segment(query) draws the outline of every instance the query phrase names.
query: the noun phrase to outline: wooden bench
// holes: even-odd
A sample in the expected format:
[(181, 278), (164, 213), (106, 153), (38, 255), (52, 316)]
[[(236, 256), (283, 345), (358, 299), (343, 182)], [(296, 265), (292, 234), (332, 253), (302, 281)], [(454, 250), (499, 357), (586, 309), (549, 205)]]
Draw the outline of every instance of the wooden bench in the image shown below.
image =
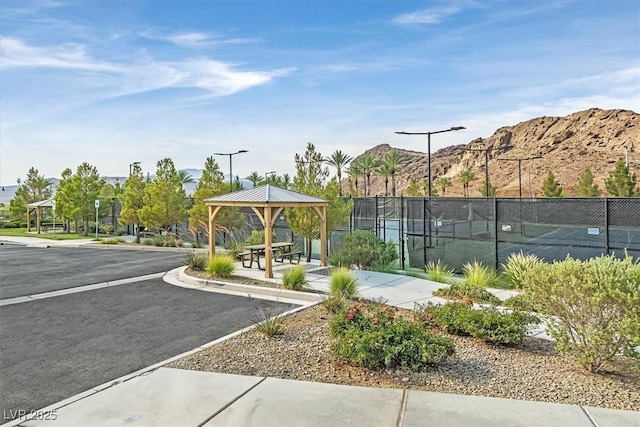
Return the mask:
[(297, 256), (297, 264), (298, 262), (299, 264), (302, 253), (301, 251), (296, 251), (292, 252), (282, 253), (274, 255), (274, 261), (279, 262), (284, 262), (284, 259), (289, 259), (289, 260), (292, 265), (293, 261), (293, 257)]

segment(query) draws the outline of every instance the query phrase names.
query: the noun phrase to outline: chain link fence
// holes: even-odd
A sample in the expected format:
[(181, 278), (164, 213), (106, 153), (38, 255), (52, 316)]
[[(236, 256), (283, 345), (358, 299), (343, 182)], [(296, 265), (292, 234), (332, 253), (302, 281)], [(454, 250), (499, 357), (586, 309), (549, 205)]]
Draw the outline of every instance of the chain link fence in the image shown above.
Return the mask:
[(582, 260), (605, 254), (624, 256), (625, 251), (635, 258), (640, 258), (640, 198), (549, 198), (527, 199), (499, 198), (470, 198), (374, 197), (354, 199), (354, 208), (350, 222), (350, 230), (370, 230), (384, 240), (393, 242), (398, 245), (400, 268), (414, 267), (421, 268), (430, 260), (440, 260), (460, 272), (465, 263), (475, 260), (496, 268), (512, 253), (519, 252), (534, 254), (549, 262), (563, 259), (568, 255)]

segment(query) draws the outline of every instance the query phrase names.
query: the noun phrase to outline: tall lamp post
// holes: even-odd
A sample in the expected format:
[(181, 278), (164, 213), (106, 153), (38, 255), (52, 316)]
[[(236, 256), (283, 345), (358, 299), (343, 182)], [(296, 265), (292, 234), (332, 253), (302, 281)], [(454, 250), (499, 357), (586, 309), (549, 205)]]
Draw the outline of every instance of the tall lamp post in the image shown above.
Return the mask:
[(239, 154), (246, 153), (249, 151), (247, 150), (239, 150), (239, 151), (231, 153), (213, 153), (213, 155), (225, 156), (229, 156), (230, 168), (230, 179), (229, 177), (230, 185), (230, 192), (233, 192), (233, 184), (232, 163), (232, 158), (233, 156)]
[[(479, 151), (485, 153), (485, 197), (489, 197), (489, 173), (488, 166), (489, 152), (491, 151), (505, 149), (514, 147), (511, 145), (505, 145), (507, 146), (494, 147), (490, 147), (478, 149), (472, 148), (464, 148), (463, 151)], [(484, 141), (480, 141), (479, 144), (484, 144)]]
[(129, 176), (133, 175), (132, 174), (132, 170), (133, 166), (139, 165), (142, 163), (140, 162), (134, 162), (131, 164), (129, 164)]
[(430, 198), (432, 195), (432, 188), (431, 163), (431, 157), (430, 138), (432, 134), (436, 134), (441, 133), (466, 129), (465, 127), (461, 126), (456, 126), (449, 129), (430, 132), (409, 132), (399, 131), (395, 132), (396, 134), (407, 135), (427, 135), (427, 139), (428, 167), (428, 197)]
[(265, 172), (265, 182), (267, 185), (268, 181), (268, 175), (273, 174), (277, 173), (275, 172), (277, 171), (268, 171), (270, 172)]
[(496, 160), (507, 161), (518, 161), (518, 167), (519, 189), (519, 198), (522, 199), (522, 174), (521, 167), (522, 161), (528, 160), (539, 159), (543, 157), (541, 156), (532, 156), (534, 157), (520, 158), (499, 158)]

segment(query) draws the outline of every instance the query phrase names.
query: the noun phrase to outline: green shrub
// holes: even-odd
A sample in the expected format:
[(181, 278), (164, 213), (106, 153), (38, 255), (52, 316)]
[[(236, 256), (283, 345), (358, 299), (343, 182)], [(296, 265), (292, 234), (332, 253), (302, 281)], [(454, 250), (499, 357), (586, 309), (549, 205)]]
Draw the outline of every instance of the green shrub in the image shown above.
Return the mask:
[[(265, 230), (263, 229), (261, 230), (253, 230), (247, 238), (245, 242), (245, 246), (257, 245), (261, 244), (265, 244)], [(277, 239), (276, 232), (272, 232), (272, 237), (271, 241), (276, 243)]]
[(532, 254), (525, 254), (521, 251), (518, 253), (512, 253), (505, 261), (502, 265), (502, 268), (505, 275), (512, 283), (516, 289), (522, 289), (522, 281), (526, 274), (530, 271), (532, 267), (540, 263), (542, 259)]
[(125, 243), (125, 239), (123, 238), (111, 238), (107, 239), (102, 239), (100, 240), (100, 244), (106, 244), (115, 245), (121, 243)]
[(454, 272), (454, 270), (442, 263), (439, 259), (437, 262), (429, 261), (425, 266), (425, 270), (428, 274), (431, 281), (443, 283), (447, 283), (452, 276)]
[(182, 241), (175, 235), (170, 233), (166, 235), (157, 234), (153, 236), (152, 241), (154, 246), (161, 247), (178, 247), (182, 246)]
[(611, 255), (581, 261), (568, 257), (563, 261), (550, 264), (542, 263), (535, 265), (523, 279), (522, 284), (523, 288), (540, 312), (552, 315), (547, 330), (556, 343), (557, 349), (570, 355), (585, 369), (591, 372), (600, 372), (616, 354), (624, 351), (640, 341), (640, 263), (627, 255), (622, 261)]
[(346, 268), (339, 268), (332, 272), (330, 282), (330, 295), (335, 296), (341, 296), (348, 299), (352, 299), (356, 297), (357, 293), (357, 278), (352, 271)]
[(352, 265), (364, 270), (371, 270), (375, 267), (384, 268), (392, 263), (395, 265), (395, 262), (398, 258), (398, 252), (394, 243), (390, 242), (385, 242), (373, 233), (363, 230), (356, 230), (351, 233), (343, 234), (340, 240), (340, 248), (339, 252), (340, 256), (349, 259)]
[[(238, 254), (244, 251), (245, 243), (240, 240), (236, 235), (232, 235), (228, 240), (226, 240), (223, 246), (229, 256), (233, 258), (236, 258)], [(264, 244), (264, 239), (261, 243)], [(264, 231), (263, 234), (264, 237)]]
[(303, 265), (298, 265), (294, 267), (289, 269), (283, 272), (282, 281), (282, 287), (286, 289), (294, 290), (298, 291), (304, 289), (308, 284), (308, 280), (306, 277), (306, 271)]
[(188, 253), (186, 257), (186, 263), (189, 268), (196, 271), (204, 271), (207, 267), (208, 261), (208, 257), (206, 254), (200, 253), (194, 251)]
[(499, 298), (489, 292), (485, 289), (480, 287), (470, 285), (466, 283), (454, 283), (447, 287), (441, 288), (433, 292), (433, 295), (448, 299), (453, 299), (462, 300), (468, 303), (489, 304), (498, 305), (501, 301)]
[(113, 234), (114, 230), (114, 228), (112, 224), (107, 224), (101, 223), (98, 225), (98, 229), (100, 234)]
[(530, 312), (537, 312), (536, 308), (530, 299), (526, 294), (522, 293), (511, 297), (503, 301), (500, 305), (515, 311)]
[(234, 270), (234, 261), (231, 257), (216, 255), (210, 260), (207, 267), (207, 271), (211, 276), (219, 278), (223, 278), (230, 277)]
[(282, 317), (278, 314), (274, 315), (270, 310), (263, 310), (257, 315), (256, 328), (259, 332), (271, 337), (278, 335), (282, 335), (284, 332), (284, 326)]
[(516, 312), (514, 313), (502, 312), (494, 307), (486, 307), (479, 309), (474, 309), (472, 305), (462, 302), (452, 302), (441, 306), (429, 305), (420, 307), (417, 316), (428, 325), (434, 326), (454, 335), (467, 336), (472, 336), (490, 343), (501, 344), (518, 344), (522, 342), (530, 325), (539, 323), (539, 319), (527, 313)]
[(472, 286), (476, 286), (485, 288), (495, 285), (498, 281), (498, 277), (495, 271), (479, 262), (474, 260), (475, 261), (466, 263), (463, 267), (463, 273), (467, 283)]
[(140, 243), (143, 245), (149, 246), (153, 246), (154, 244), (154, 239), (152, 238), (142, 238), (141, 240), (140, 238)]
[(327, 296), (322, 296), (321, 300), (321, 304), (329, 311), (333, 313), (337, 313), (344, 308), (348, 301), (348, 300), (341, 295), (329, 295)]
[(327, 261), (329, 265), (337, 267), (341, 267), (350, 268), (352, 264), (351, 259), (345, 254), (341, 252), (337, 252), (329, 256)]
[(361, 302), (339, 312), (330, 323), (330, 329), (332, 334), (336, 339), (331, 348), (336, 356), (357, 366), (361, 366), (372, 369), (401, 367), (410, 369), (417, 372), (425, 370), (432, 364), (441, 362), (454, 352), (454, 344), (450, 339), (436, 334), (427, 328), (422, 328), (414, 322), (397, 316), (394, 310), (379, 304), (370, 304)]

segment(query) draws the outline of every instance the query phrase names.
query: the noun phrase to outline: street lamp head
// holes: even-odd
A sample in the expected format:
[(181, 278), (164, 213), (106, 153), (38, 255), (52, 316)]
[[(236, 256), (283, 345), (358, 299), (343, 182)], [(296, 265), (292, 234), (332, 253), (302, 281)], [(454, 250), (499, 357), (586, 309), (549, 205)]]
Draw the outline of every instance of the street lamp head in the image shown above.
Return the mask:
[(239, 149), (238, 154), (242, 153), (246, 153), (249, 151), (247, 150), (240, 150)]
[(410, 133), (402, 131), (397, 131), (394, 133), (404, 135), (409, 135)]
[(464, 126), (454, 126), (456, 127), (451, 127), (451, 129), (449, 130), (454, 131), (462, 130), (467, 129)]

